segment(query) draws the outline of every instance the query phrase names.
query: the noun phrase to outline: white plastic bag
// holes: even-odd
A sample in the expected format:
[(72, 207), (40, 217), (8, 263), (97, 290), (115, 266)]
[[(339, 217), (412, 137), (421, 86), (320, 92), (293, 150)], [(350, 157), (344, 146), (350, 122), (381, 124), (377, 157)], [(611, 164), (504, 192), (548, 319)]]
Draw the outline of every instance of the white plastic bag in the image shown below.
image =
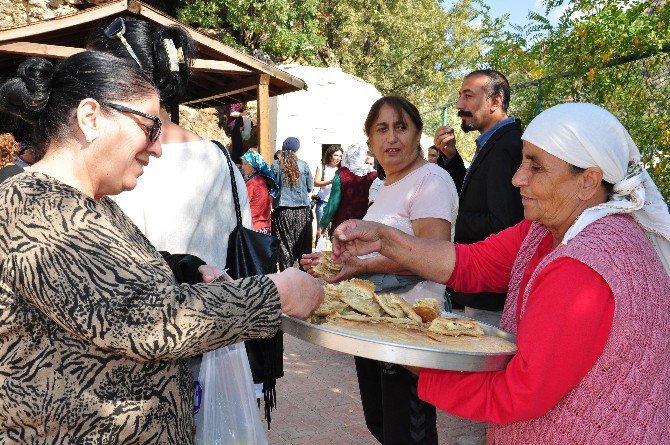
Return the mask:
[(258, 409), (246, 350), (243, 343), (216, 350), (204, 354), (200, 368), (198, 383), (202, 389), (199, 410), (195, 415), (196, 429), (196, 445), (267, 445), (268, 441), (265, 431), (261, 423), (260, 414)]
[(328, 248), (330, 244), (328, 239), (326, 235), (321, 235), (316, 242), (315, 251), (320, 252), (326, 250), (332, 250)]
[(244, 117), (243, 115), (243, 125), (241, 131), (241, 136), (244, 141), (249, 140), (251, 136), (251, 132), (252, 122), (250, 117), (245, 115)]

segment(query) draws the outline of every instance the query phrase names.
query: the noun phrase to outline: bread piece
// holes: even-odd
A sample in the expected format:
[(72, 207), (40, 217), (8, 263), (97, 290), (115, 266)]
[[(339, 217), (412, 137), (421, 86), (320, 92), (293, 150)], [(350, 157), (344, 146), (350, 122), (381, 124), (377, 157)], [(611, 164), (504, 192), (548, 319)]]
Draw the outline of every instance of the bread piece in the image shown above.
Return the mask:
[(319, 260), (319, 264), (313, 269), (316, 273), (322, 276), (330, 278), (338, 274), (344, 265), (336, 263), (332, 260), (330, 251), (322, 251), (322, 254)]
[(427, 330), (440, 334), (450, 336), (457, 336), (464, 335), (477, 337), (482, 336), (485, 334), (483, 330), (475, 320), (464, 319), (453, 317), (438, 317), (432, 321)]
[(390, 293), (388, 294), (374, 294), (373, 296), (375, 300), (382, 307), (386, 313), (392, 317), (399, 318), (404, 318), (406, 314), (398, 300), (400, 297), (394, 294)]
[(349, 309), (349, 306), (338, 298), (339, 299), (332, 299), (328, 300), (324, 299), (324, 300), (316, 310), (313, 315), (320, 316), (328, 316), (335, 312), (339, 313), (343, 313)]
[(430, 323), (435, 319), (440, 316), (441, 311), (440, 304), (437, 299), (431, 298), (418, 298), (413, 306), (414, 311), (419, 315), (424, 323)]
[(356, 279), (352, 279), (339, 284), (341, 291), (340, 300), (344, 302), (358, 312), (371, 316), (371, 317), (380, 316), (384, 314), (382, 307), (374, 300), (374, 283), (366, 280)]

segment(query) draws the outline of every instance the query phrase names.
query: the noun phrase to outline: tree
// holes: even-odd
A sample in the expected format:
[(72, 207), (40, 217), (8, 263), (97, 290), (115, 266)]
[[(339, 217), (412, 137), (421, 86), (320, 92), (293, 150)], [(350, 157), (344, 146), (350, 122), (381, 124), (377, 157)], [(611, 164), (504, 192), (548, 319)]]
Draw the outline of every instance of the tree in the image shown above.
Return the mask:
[(261, 51), (278, 63), (293, 59), (300, 59), (313, 64), (317, 59), (316, 52), (323, 44), (323, 39), (317, 31), (318, 0), (189, 0), (179, 10), (178, 17), (182, 22), (198, 27), (213, 30), (220, 40), (227, 44), (249, 52)]
[(542, 15), (529, 13), (530, 23), (524, 27), (514, 26), (510, 32), (501, 27), (506, 18), (492, 19), (484, 26), (489, 32), (486, 38), (490, 48), (485, 57), (491, 67), (505, 70), (517, 88), (512, 96), (512, 111), (527, 122), (542, 109), (565, 101), (580, 101), (598, 104), (615, 114), (629, 129), (643, 156), (643, 162), (667, 200), (670, 196), (670, 87), (668, 62), (670, 18), (670, 1), (615, 0), (601, 1), (589, 0), (545, 0), (546, 11), (565, 5), (565, 10), (557, 24), (553, 25)]

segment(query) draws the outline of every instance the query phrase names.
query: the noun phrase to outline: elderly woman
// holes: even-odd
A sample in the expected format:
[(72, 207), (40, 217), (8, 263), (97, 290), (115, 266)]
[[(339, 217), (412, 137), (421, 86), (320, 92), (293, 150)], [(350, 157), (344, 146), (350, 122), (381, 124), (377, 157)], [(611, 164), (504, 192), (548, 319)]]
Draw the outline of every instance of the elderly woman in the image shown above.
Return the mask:
[(94, 52), (82, 52), (63, 60), (56, 68), (45, 59), (31, 58), (20, 64), (17, 75), (0, 84), (0, 109), (34, 123), (33, 139), (38, 161), (25, 173), (12, 177), (0, 186), (0, 272), (0, 371), (2, 382), (0, 442), (53, 444), (78, 443), (133, 443), (192, 444), (194, 439), (193, 382), (186, 359), (248, 338), (269, 337), (277, 331), (281, 310), (305, 317), (319, 301), (322, 290), (314, 278), (293, 269), (280, 274), (248, 278), (229, 283), (178, 285), (172, 270), (139, 230), (108, 196), (132, 189), (151, 158), (161, 156), (159, 94), (134, 61)]
[(342, 166), (337, 171), (333, 179), (330, 193), (330, 197), (319, 224), (321, 229), (325, 229), (331, 222), (333, 230), (341, 223), (349, 219), (359, 219), (365, 216), (368, 206), (368, 195), (371, 184), (377, 176), (375, 170), (371, 171), (367, 163), (368, 149), (365, 145), (358, 143), (349, 146), (342, 159)]
[[(456, 189), (451, 178), (447, 172), (423, 159), (420, 145), (423, 123), (418, 109), (406, 99), (396, 96), (384, 96), (372, 105), (364, 125), (369, 145), (386, 177), (386, 181), (379, 191), (375, 203), (367, 209), (364, 219), (391, 225), (405, 233), (427, 240), (450, 240), (457, 213), (458, 201)], [(437, 444), (436, 413), (434, 408), (418, 399), (416, 394), (417, 378), (408, 371), (393, 364), (355, 357), (359, 386), (367, 427), (377, 440), (386, 445), (402, 445), (412, 443), (416, 437), (424, 437), (424, 444)], [(354, 277), (366, 278), (374, 282), (378, 292), (396, 292), (411, 302), (422, 297), (432, 297), (442, 301), (446, 286), (419, 277), (407, 267), (381, 255), (374, 255), (366, 260), (352, 260), (347, 262), (339, 274), (325, 280), (332, 282)], [(312, 267), (319, 262), (319, 254), (303, 256), (302, 265), (313, 273)], [(363, 201), (368, 197), (363, 193)]]
[(241, 157), (242, 164), (241, 167), (244, 177), (248, 194), (254, 230), (261, 233), (271, 234), (271, 220), (272, 200), (278, 196), (279, 189), (276, 178), (269, 166), (258, 152), (254, 151), (249, 151)]
[(479, 373), (420, 370), (419, 397), (457, 416), (492, 422), (487, 436), (490, 444), (669, 444), (670, 383), (667, 360), (670, 350), (670, 241), (670, 215), (656, 186), (641, 165), (639, 152), (625, 128), (608, 111), (591, 104), (572, 103), (555, 106), (535, 117), (523, 135), (523, 163), (512, 180), (522, 194), (525, 221), (477, 244), (464, 245), (422, 240), (382, 225), (348, 220), (336, 231), (335, 256), (341, 260), (375, 250), (421, 275), (467, 292), (492, 291), (509, 293), (500, 327), (517, 334), (518, 353), (503, 371)]

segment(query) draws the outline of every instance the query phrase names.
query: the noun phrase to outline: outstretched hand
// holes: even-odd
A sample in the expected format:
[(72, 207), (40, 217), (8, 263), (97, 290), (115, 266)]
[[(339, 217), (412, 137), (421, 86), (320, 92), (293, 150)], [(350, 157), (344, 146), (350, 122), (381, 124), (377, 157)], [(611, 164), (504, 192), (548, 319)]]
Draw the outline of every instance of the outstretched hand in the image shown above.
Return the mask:
[(353, 257), (381, 251), (382, 245), (382, 240), (384, 225), (368, 221), (356, 220), (348, 220), (337, 227), (334, 231), (332, 257), (335, 262), (346, 264)]
[(332, 277), (328, 277), (320, 275), (314, 270), (320, 262), (321, 252), (315, 252), (308, 254), (303, 254), (300, 263), (303, 269), (309, 274), (316, 278), (322, 279), (328, 283), (334, 283), (352, 278), (366, 272), (364, 264), (365, 260), (361, 260), (355, 256), (350, 257), (343, 265), (343, 267), (337, 274)]

